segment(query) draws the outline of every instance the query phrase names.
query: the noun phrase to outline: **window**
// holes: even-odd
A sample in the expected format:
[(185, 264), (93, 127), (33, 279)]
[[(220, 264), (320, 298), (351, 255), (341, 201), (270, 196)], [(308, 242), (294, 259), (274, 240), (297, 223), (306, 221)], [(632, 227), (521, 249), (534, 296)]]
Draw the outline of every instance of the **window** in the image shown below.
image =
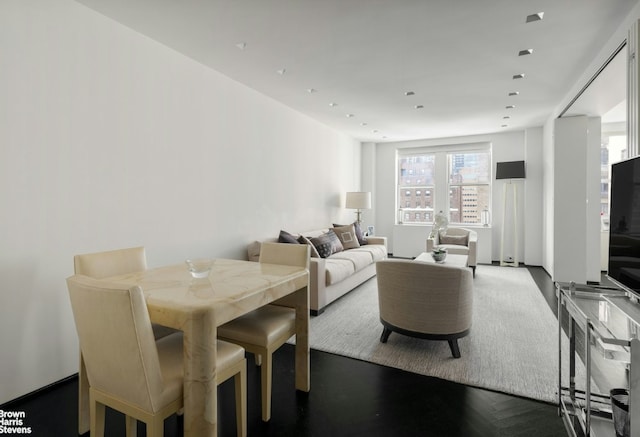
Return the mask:
[(480, 152), (454, 153), (448, 154), (449, 204), (449, 217), (451, 223), (472, 224), (481, 224), (481, 211), (489, 205), (491, 189), (491, 158), (489, 152)]
[(435, 212), (444, 211), (448, 216), (451, 224), (481, 224), (482, 211), (491, 207), (491, 159), (490, 144), (482, 144), (430, 148), (421, 150), (399, 151), (397, 161), (398, 166), (397, 193), (398, 223), (418, 223), (429, 224), (433, 223)]
[(433, 221), (433, 206), (434, 198), (433, 191), (434, 187), (435, 165), (435, 154), (426, 153), (424, 154), (399, 156), (398, 161), (398, 188), (399, 222), (420, 223), (429, 223)]

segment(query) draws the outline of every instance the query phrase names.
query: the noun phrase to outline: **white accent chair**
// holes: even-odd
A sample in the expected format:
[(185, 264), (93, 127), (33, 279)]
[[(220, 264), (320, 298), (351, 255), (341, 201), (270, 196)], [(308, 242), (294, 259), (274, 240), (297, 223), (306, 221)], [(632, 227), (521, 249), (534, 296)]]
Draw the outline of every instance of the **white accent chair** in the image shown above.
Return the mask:
[(436, 246), (442, 248), (446, 249), (449, 254), (456, 254), (467, 255), (467, 266), (471, 268), (475, 277), (477, 262), (477, 233), (469, 229), (452, 227), (448, 227), (446, 230), (437, 232), (432, 238), (430, 235), (426, 242), (426, 250), (429, 254)]
[[(261, 366), (261, 387), (262, 421), (269, 421), (271, 416), (272, 386), (272, 354), (295, 334), (296, 313), (294, 308), (294, 304), (288, 296), (271, 304), (260, 308), (218, 327), (218, 338), (241, 346), (247, 351), (255, 355), (256, 364)], [(308, 245), (302, 244), (269, 243), (265, 242), (261, 246), (259, 262), (264, 263), (304, 267), (308, 269), (310, 254)]]
[(392, 332), (419, 338), (447, 341), (454, 359), (460, 357), (458, 339), (467, 335), (472, 325), (473, 305), (473, 280), (471, 271), (465, 267), (458, 267), (444, 264), (426, 263), (403, 260), (386, 260), (376, 262), (379, 302), (380, 320), (383, 326), (383, 331), (380, 341), (385, 344)]
[[(67, 280), (73, 314), (90, 385), (90, 436), (104, 437), (105, 405), (126, 414), (126, 436), (131, 437), (136, 435), (136, 419), (146, 423), (148, 437), (162, 437), (164, 429), (164, 419), (183, 408), (183, 338), (180, 332), (155, 340), (142, 289), (138, 286), (130, 287), (106, 283), (100, 280), (76, 274)], [(217, 341), (217, 368), (216, 383), (219, 384), (234, 375), (235, 381), (237, 436), (246, 436), (246, 362), (243, 349), (236, 345)]]

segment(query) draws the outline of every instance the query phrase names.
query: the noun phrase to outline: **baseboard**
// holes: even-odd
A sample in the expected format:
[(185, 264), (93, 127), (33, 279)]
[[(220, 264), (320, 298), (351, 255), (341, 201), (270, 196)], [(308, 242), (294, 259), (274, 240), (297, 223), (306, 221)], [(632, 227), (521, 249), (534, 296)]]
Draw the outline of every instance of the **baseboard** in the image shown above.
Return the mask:
[(18, 406), (52, 390), (56, 389), (63, 385), (76, 381), (78, 377), (78, 373), (76, 373), (67, 377), (37, 389), (31, 392), (9, 401), (1, 405), (0, 406), (0, 410), (11, 410)]

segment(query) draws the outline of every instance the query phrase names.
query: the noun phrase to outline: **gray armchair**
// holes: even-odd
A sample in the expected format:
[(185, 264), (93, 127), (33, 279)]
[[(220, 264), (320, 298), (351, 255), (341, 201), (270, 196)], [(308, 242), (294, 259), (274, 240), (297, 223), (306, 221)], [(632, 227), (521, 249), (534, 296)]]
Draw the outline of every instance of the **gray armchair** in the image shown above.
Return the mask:
[(468, 258), (467, 265), (472, 268), (474, 277), (477, 264), (477, 233), (469, 229), (461, 228), (449, 227), (444, 231), (440, 231), (434, 234), (433, 238), (428, 237), (426, 246), (427, 252), (431, 252), (435, 246), (446, 249), (449, 254), (458, 254), (467, 255)]
[(458, 339), (467, 335), (471, 329), (473, 306), (473, 282), (472, 273), (466, 268), (443, 264), (423, 263), (404, 260), (385, 260), (376, 263), (379, 301), (380, 320), (383, 326), (383, 332), (380, 341), (385, 344), (392, 332), (419, 338), (448, 341), (452, 355), (456, 358), (460, 357)]

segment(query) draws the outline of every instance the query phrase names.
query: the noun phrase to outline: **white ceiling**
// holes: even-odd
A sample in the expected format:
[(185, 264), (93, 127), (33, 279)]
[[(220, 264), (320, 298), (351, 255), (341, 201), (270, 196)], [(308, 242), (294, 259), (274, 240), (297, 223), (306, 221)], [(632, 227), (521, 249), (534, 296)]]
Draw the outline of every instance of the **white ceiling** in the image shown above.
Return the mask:
[[(487, 133), (541, 125), (566, 94), (638, 0), (257, 0), (76, 0), (81, 3), (329, 126), (363, 141), (393, 141)], [(525, 23), (526, 15), (544, 12), (543, 21)], [(518, 56), (518, 51), (533, 48), (533, 55)], [(512, 75), (525, 72), (525, 79), (513, 80)], [(507, 96), (512, 90), (520, 93), (514, 97)], [(404, 96), (406, 91), (413, 91), (416, 95)]]

